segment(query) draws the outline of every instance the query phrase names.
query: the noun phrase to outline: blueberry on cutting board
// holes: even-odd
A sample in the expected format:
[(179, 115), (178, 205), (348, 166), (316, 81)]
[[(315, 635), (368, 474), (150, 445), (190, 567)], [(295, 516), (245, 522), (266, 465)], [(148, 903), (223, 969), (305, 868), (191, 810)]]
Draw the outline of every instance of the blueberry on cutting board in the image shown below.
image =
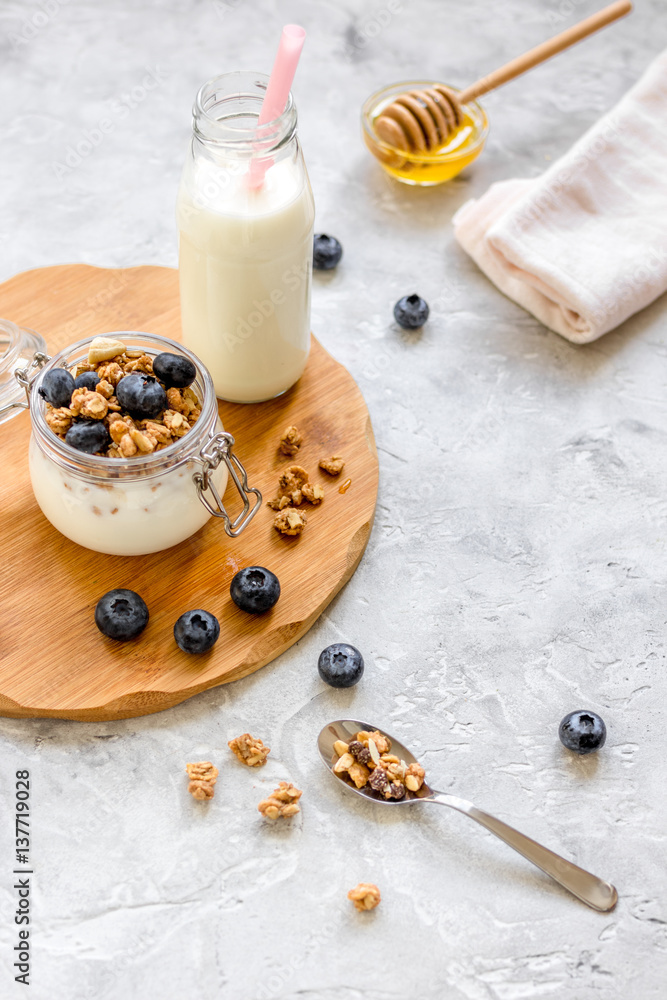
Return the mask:
[(331, 686), (339, 688), (346, 688), (356, 685), (362, 677), (364, 670), (364, 661), (360, 651), (350, 644), (342, 643), (335, 643), (325, 648), (320, 654), (318, 661), (318, 669), (321, 679)]
[(606, 726), (601, 717), (592, 711), (578, 710), (567, 714), (562, 720), (559, 726), (559, 737), (563, 745), (568, 749), (581, 755), (590, 754), (600, 749), (606, 741)]
[(271, 609), (278, 601), (281, 591), (279, 580), (270, 570), (259, 566), (252, 566), (243, 569), (236, 573), (231, 582), (230, 593), (233, 601), (242, 610), (251, 614), (261, 614)]
[(109, 591), (98, 601), (95, 611), (95, 622), (99, 630), (109, 638), (119, 641), (125, 641), (136, 637), (144, 630), (149, 618), (149, 612), (147, 606), (141, 597), (135, 591), (120, 588)]
[(185, 652), (193, 654), (203, 653), (211, 649), (220, 636), (220, 628), (218, 620), (213, 614), (201, 609), (195, 609), (182, 614), (174, 625), (174, 637), (179, 647)]

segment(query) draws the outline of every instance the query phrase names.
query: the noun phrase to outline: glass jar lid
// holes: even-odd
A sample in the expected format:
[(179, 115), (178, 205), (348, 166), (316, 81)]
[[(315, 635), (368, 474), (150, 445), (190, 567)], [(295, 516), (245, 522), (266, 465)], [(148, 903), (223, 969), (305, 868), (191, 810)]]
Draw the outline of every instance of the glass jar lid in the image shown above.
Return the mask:
[(36, 352), (45, 353), (46, 343), (41, 336), (32, 330), (21, 328), (9, 320), (0, 319), (0, 424), (19, 414), (26, 404), (26, 390), (18, 381), (15, 374), (18, 370), (31, 367)]

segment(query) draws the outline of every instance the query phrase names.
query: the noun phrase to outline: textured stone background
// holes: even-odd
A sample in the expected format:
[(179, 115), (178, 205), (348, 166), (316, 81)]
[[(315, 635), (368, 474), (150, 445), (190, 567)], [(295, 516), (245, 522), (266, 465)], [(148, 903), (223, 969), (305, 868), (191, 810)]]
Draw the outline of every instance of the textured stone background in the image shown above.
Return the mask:
[[(664, 756), (667, 367), (664, 300), (590, 347), (574, 348), (499, 294), (452, 243), (450, 217), (459, 204), (501, 177), (537, 175), (620, 97), (667, 41), (664, 0), (644, 0), (631, 18), (486, 99), (493, 126), (486, 153), (467, 175), (440, 189), (412, 190), (388, 180), (361, 146), (357, 112), (367, 94), (384, 83), (426, 74), (462, 85), (596, 9), (593, 0), (402, 0), (386, 25), (386, 3), (348, 0), (202, 0), (2, 3), (0, 7), (0, 280), (26, 268), (78, 260), (99, 265), (177, 264), (174, 200), (189, 134), (191, 102), (199, 83), (223, 70), (269, 68), (281, 23), (299, 20), (309, 32), (295, 93), (321, 230), (336, 233), (346, 249), (339, 271), (314, 281), (313, 330), (358, 379), (371, 410), (381, 457), (381, 488), (376, 523), (367, 553), (354, 579), (300, 644), (258, 674), (151, 717), (110, 724), (0, 720), (0, 801), (6, 804), (15, 767), (32, 769), (35, 862), (33, 997), (39, 1000), (148, 998), (214, 1000), (613, 1000), (665, 998), (666, 963)], [(315, 735), (326, 720), (350, 714), (375, 720), (417, 748), (435, 785), (471, 799), (616, 883), (621, 896), (617, 911), (605, 917), (584, 907), (499, 842), (459, 815), (435, 808), (392, 812), (353, 801), (326, 776), (316, 756)], [(368, 662), (364, 682), (351, 692), (335, 692), (320, 683), (314, 666), (321, 647), (337, 639), (358, 644)], [(560, 716), (580, 706), (599, 710), (608, 723), (608, 744), (594, 759), (573, 759), (557, 742)], [(11, 980), (11, 831), (0, 827), (0, 995), (23, 996)], [(302, 814), (290, 826), (264, 826), (255, 808), (262, 792), (287, 777), (305, 789)], [(257, 775), (230, 762), (225, 741), (248, 727), (273, 747), (270, 763)], [(205, 757), (222, 767), (215, 802), (203, 807), (187, 796), (183, 762)], [(391, 306), (415, 288), (433, 304), (432, 318), (422, 333), (407, 336), (392, 325)], [(59, 171), (67, 150), (107, 116), (115, 128), (77, 168)], [(379, 883), (384, 903), (374, 914), (356, 915), (344, 895), (360, 879)], [(125, 99), (150, 70), (160, 82), (150, 93)]]

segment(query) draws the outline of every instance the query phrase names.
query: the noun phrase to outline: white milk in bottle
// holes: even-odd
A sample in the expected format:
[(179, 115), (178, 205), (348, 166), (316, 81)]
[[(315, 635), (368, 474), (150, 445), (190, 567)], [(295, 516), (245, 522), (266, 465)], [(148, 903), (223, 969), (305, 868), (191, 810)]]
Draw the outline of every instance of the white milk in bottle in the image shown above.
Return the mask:
[[(194, 130), (191, 151), (183, 172), (177, 206), (182, 329), (185, 345), (205, 363), (212, 375), (217, 396), (235, 402), (256, 402), (272, 398), (288, 390), (303, 373), (309, 353), (314, 207), (312, 194), (296, 133), (296, 111), (291, 95), (284, 113), (274, 121), (258, 128), (257, 121), (268, 79), (261, 74), (229, 73), (202, 86), (194, 105)], [(252, 161), (260, 159), (264, 182), (253, 186), (249, 175)]]

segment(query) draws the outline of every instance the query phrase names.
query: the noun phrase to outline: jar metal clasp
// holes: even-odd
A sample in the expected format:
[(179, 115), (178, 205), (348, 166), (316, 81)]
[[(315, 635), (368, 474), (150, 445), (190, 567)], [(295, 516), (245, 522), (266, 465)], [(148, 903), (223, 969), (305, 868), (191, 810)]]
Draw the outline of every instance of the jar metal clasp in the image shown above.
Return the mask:
[(50, 356), (43, 352), (39, 351), (34, 353), (32, 362), (28, 365), (22, 368), (15, 369), (14, 374), (15, 381), (25, 390), (26, 399), (13, 399), (8, 403), (0, 407), (0, 417), (5, 413), (13, 409), (29, 409), (30, 390), (32, 381), (39, 370), (50, 360)]
[[(225, 532), (231, 537), (238, 537), (257, 512), (262, 504), (262, 496), (259, 490), (248, 485), (247, 472), (237, 456), (232, 451), (235, 440), (233, 436), (226, 432), (219, 432), (200, 450), (199, 459), (203, 468), (193, 476), (199, 498), (210, 514), (223, 519)], [(223, 461), (245, 506), (240, 513), (233, 521), (227, 512), (221, 497), (210, 476), (211, 471), (217, 468)], [(206, 495), (207, 490), (211, 493), (213, 504)], [(251, 495), (255, 498), (251, 506)]]

